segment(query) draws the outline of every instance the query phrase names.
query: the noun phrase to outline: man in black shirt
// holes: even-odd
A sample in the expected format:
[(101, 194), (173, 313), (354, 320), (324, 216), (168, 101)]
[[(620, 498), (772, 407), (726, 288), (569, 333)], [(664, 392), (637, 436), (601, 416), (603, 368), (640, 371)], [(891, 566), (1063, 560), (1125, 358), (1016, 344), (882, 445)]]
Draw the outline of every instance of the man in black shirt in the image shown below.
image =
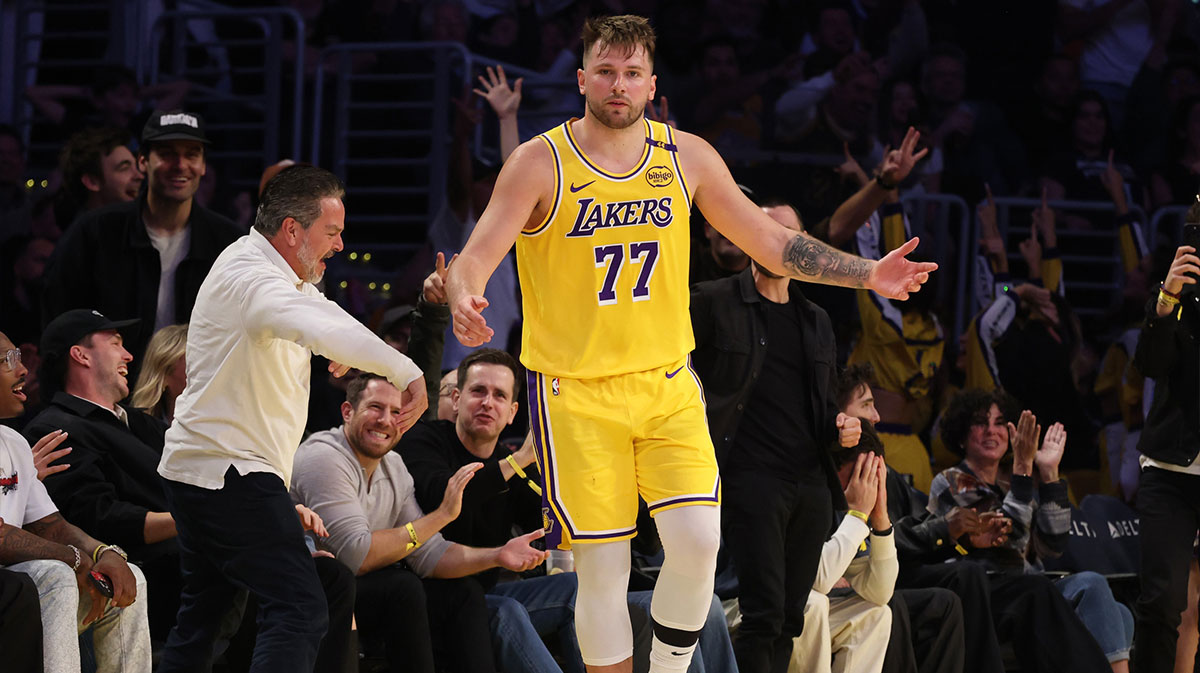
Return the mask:
[(147, 191), (139, 199), (85, 213), (66, 231), (46, 269), (42, 309), (44, 324), (68, 309), (87, 307), (112, 315), (136, 317), (141, 321), (128, 335), (125, 345), (138, 363), (153, 332), (164, 325), (188, 322), (199, 288), (217, 256), (242, 234), (230, 220), (200, 206), (193, 198), (205, 173), (205, 148), (209, 143), (201, 116), (180, 111), (154, 113), (144, 128), (137, 166), (146, 176)]
[[(722, 535), (738, 578), (742, 623), (733, 647), (742, 673), (759, 673), (786, 668), (792, 649), (792, 639), (802, 631), (804, 601), (813, 584), (834, 507), (847, 508), (828, 447), (840, 439), (842, 446), (856, 446), (861, 429), (859, 420), (838, 413), (831, 395), (836, 374), (833, 330), (826, 312), (804, 298), (799, 285), (756, 264), (735, 276), (694, 286), (690, 305), (697, 348), (692, 357), (705, 389), (709, 422), (723, 481)], [(779, 202), (762, 208), (784, 226), (801, 232), (800, 217), (792, 206)]]

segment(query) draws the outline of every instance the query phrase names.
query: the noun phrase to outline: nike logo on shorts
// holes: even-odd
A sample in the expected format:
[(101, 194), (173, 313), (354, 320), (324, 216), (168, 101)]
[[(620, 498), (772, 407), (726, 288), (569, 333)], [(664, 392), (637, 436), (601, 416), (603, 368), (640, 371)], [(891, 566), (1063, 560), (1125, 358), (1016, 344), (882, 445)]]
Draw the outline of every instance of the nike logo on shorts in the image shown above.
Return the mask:
[(682, 366), (672, 372), (667, 373), (666, 376), (667, 379), (671, 379), (681, 371), (684, 367), (685, 366)]
[(575, 193), (589, 186), (595, 182), (594, 180), (577, 187), (573, 182), (570, 186), (570, 192)]

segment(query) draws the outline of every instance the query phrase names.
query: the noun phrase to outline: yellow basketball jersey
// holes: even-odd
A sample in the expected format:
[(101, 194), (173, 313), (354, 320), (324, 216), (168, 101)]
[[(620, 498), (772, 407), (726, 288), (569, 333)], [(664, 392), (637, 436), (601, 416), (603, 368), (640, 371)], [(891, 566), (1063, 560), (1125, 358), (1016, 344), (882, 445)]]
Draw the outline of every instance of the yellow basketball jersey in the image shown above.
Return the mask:
[(548, 215), (537, 227), (523, 231), (516, 245), (524, 312), (522, 362), (527, 368), (546, 374), (571, 378), (594, 378), (643, 371), (678, 361), (693, 349), (688, 286), (690, 196), (677, 157), (672, 128), (645, 119), (646, 143), (637, 167), (622, 175), (610, 174), (587, 157), (572, 134), (570, 121), (539, 136), (551, 150), (556, 168), (555, 200)]

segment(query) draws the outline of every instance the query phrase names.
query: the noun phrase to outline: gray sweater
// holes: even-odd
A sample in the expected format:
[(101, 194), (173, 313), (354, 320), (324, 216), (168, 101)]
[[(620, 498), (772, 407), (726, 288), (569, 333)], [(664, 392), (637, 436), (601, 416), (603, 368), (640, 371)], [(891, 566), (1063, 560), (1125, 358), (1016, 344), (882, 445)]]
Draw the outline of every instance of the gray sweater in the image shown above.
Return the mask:
[[(321, 547), (331, 552), (353, 571), (357, 572), (368, 555), (373, 531), (401, 527), (424, 516), (414, 494), (414, 482), (399, 454), (391, 452), (384, 456), (368, 483), (365, 471), (358, 461), (345, 436), (342, 426), (313, 434), (299, 446), (295, 456), (291, 488), (292, 499), (316, 511), (331, 535), (318, 541)], [(437, 533), (403, 560), (420, 576), (429, 577), (451, 543)]]

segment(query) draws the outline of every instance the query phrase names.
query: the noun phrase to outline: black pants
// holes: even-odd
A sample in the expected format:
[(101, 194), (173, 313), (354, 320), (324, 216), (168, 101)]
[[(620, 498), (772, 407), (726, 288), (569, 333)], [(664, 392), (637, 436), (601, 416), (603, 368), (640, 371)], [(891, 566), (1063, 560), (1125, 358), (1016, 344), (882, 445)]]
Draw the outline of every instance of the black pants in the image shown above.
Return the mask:
[(822, 547), (830, 531), (832, 519), (832, 501), (822, 474), (801, 482), (785, 481), (772, 475), (732, 471), (723, 475), (722, 498), (722, 526), (724, 539), (738, 579), (742, 622), (733, 645), (740, 673), (785, 672), (791, 655), (793, 638), (801, 633), (803, 626), (803, 608), (816, 576)]
[(305, 673), (313, 670), (321, 640), (329, 624), (327, 604), (312, 558), (304, 542), (299, 519), (283, 482), (273, 474), (255, 472), (242, 477), (232, 466), (226, 473), (224, 488), (215, 491), (168, 480), (163, 481), (169, 507), (177, 526), (184, 586), (175, 628), (170, 633), (158, 673), (181, 671), (206, 671), (211, 668), (213, 644), (222, 617), (228, 612), (237, 589), (246, 589), (257, 601), (259, 612), (257, 637), (251, 671), (264, 673), (282, 671)]
[(3, 669), (15, 673), (40, 673), (43, 669), (43, 639), (39, 597), (36, 585), (27, 574), (0, 569), (0, 654), (4, 659)]
[(433, 673), (437, 669), (460, 673), (494, 673), (496, 669), (492, 655), (489, 615), (481, 586), (473, 579), (422, 579), (405, 567), (393, 565), (359, 576), (355, 610), (363, 640), (384, 641), (387, 662), (391, 673)]
[(1110, 664), (1091, 634), (1076, 615), (1073, 608), (1048, 578), (1040, 575), (991, 575), (991, 602), (998, 636), (1003, 641), (1011, 642), (1022, 671), (1029, 673), (1093, 673), (1112, 670)]
[(883, 673), (963, 673), (964, 645), (961, 602), (953, 592), (939, 588), (921, 589), (896, 589), (889, 604), (893, 616), (891, 633), (882, 669)]
[(963, 616), (964, 661), (965, 669), (974, 673), (1003, 673), (1002, 656), (992, 614), (990, 582), (985, 570), (977, 564), (964, 562), (927, 565), (908, 563), (902, 564), (897, 584), (897, 588), (942, 588), (950, 590), (959, 597)]
[(1142, 548), (1141, 589), (1135, 608), (1135, 645), (1131, 665), (1140, 673), (1171, 672), (1174, 666), (1180, 614), (1186, 606), (1189, 568), (1195, 536), (1200, 525), (1200, 477), (1150, 467), (1141, 472), (1137, 497), (1137, 508), (1140, 515), (1140, 537)]

